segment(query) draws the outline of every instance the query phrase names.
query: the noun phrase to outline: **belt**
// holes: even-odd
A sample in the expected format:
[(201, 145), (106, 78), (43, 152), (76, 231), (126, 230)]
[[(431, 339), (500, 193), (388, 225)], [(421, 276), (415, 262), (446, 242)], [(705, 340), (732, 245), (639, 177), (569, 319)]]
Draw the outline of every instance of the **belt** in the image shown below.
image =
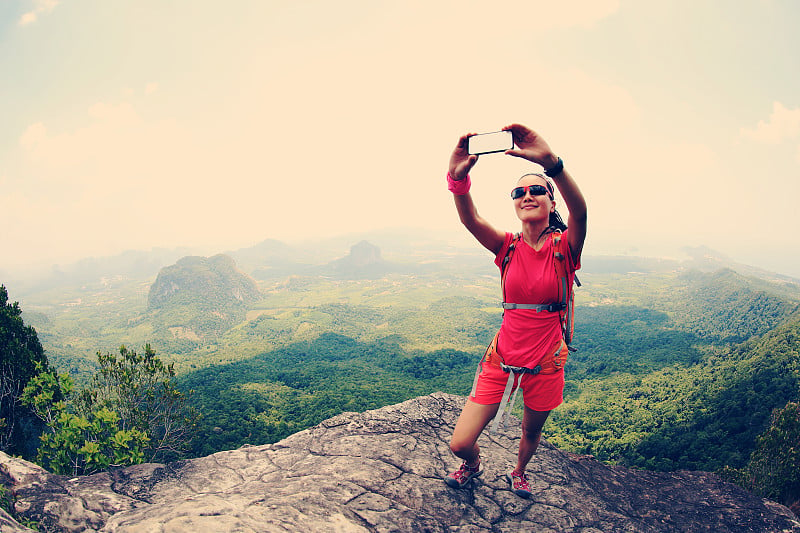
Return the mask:
[[(501, 369), (509, 375), (500, 404), (498, 412), (490, 429), (491, 432), (496, 433), (506, 412), (510, 412), (516, 400), (516, 395), (519, 389), (518, 385), (517, 375), (529, 374), (533, 375), (544, 374), (553, 374), (562, 370), (569, 351), (566, 344), (561, 339), (545, 356), (538, 365), (532, 368), (506, 365), (497, 350), (499, 330), (488, 347), (476, 372), (471, 395), (474, 397), (483, 362)], [(513, 396), (510, 395), (514, 388)]]

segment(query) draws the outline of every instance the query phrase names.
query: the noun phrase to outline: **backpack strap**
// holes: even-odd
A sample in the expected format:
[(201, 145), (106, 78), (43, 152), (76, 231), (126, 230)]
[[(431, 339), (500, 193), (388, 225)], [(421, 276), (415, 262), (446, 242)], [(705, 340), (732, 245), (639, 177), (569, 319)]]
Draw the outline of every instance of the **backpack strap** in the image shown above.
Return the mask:
[(522, 234), (521, 232), (514, 235), (511, 242), (508, 247), (500, 266), (501, 272), (501, 293), (503, 301), (503, 306), (505, 310), (506, 295), (505, 294), (505, 281), (508, 270), (508, 267), (512, 258), (517, 245), (522, 238)]
[[(513, 238), (500, 265), (501, 271), (501, 292), (503, 300), (502, 304), (503, 310), (514, 309), (519, 309), (540, 311), (559, 312), (563, 311), (566, 307), (566, 303), (561, 295), (565, 292), (559, 287), (559, 301), (549, 304), (528, 304), (512, 303), (506, 302), (505, 285), (505, 281), (509, 266), (515, 250), (522, 237), (522, 233), (516, 233)], [(563, 263), (564, 255), (557, 247), (561, 239), (561, 233), (558, 229), (553, 235), (553, 249), (556, 258), (561, 258)], [(566, 265), (564, 265), (564, 274), (566, 277)]]
[[(574, 304), (574, 291), (567, 270), (567, 256), (570, 252), (568, 242), (564, 239), (561, 231), (558, 230), (552, 234), (552, 245), (554, 256), (554, 265), (558, 281), (558, 290), (559, 294), (558, 301), (560, 308), (559, 312), (564, 340), (570, 350), (575, 352), (575, 348), (571, 347), (574, 329), (574, 316), (573, 312)], [(580, 286), (579, 280), (575, 277), (577, 285)]]

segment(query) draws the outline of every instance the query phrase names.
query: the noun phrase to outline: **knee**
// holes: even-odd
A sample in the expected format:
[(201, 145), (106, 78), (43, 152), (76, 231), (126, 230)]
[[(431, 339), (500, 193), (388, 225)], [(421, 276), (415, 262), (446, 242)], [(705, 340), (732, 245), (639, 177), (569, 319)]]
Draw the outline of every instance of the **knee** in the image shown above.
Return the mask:
[(475, 444), (470, 442), (460, 439), (453, 437), (450, 442), (450, 449), (452, 453), (458, 457), (463, 457), (470, 454)]
[(537, 441), (541, 438), (542, 430), (542, 426), (538, 425), (534, 426), (530, 426), (522, 425), (522, 437), (531, 442)]
[(523, 438), (531, 442), (537, 442), (541, 438), (542, 430), (550, 412), (542, 412), (534, 411), (525, 406), (525, 414), (523, 418), (522, 429)]

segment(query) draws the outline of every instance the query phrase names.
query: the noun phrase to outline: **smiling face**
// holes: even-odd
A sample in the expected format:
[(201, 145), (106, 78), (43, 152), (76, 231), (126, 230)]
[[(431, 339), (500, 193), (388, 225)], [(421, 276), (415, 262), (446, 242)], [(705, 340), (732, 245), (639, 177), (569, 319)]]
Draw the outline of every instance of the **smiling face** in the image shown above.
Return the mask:
[(525, 175), (518, 181), (517, 187), (525, 187), (525, 195), (513, 200), (516, 213), (519, 219), (524, 222), (536, 222), (540, 220), (548, 221), (551, 212), (555, 211), (555, 202), (549, 194), (537, 195), (532, 195), (528, 187), (531, 185), (541, 185), (549, 190), (548, 183), (546, 179), (540, 176), (534, 175)]

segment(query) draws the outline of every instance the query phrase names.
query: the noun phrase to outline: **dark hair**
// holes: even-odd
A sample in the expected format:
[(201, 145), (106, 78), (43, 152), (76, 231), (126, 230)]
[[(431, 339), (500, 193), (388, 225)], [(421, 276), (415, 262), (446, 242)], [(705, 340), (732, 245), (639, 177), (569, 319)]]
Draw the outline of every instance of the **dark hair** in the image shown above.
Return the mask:
[(567, 225), (562, 219), (559, 213), (555, 210), (549, 214), (549, 225), (546, 231), (547, 232), (558, 230), (563, 231), (567, 229)]
[[(563, 231), (567, 229), (567, 226), (556, 209), (554, 209), (549, 215), (549, 223), (547, 228), (543, 231), (542, 235), (556, 231)], [(518, 181), (527, 176), (536, 176), (545, 180), (547, 189), (548, 189), (551, 200), (554, 200), (554, 187), (552, 183), (545, 175), (537, 173), (529, 173), (520, 177)]]

